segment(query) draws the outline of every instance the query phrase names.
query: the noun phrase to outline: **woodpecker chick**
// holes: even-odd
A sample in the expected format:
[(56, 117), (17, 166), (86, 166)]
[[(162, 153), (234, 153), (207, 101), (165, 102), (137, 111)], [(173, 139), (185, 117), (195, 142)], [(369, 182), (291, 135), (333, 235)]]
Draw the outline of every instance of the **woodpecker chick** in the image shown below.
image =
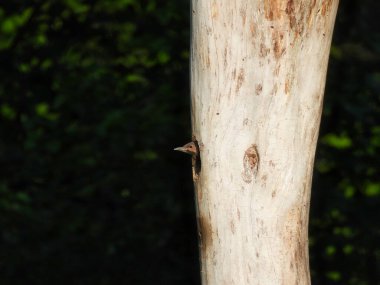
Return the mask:
[(185, 146), (175, 148), (174, 150), (183, 152), (191, 155), (196, 156), (198, 155), (198, 151), (196, 146), (194, 142), (191, 142), (184, 145)]

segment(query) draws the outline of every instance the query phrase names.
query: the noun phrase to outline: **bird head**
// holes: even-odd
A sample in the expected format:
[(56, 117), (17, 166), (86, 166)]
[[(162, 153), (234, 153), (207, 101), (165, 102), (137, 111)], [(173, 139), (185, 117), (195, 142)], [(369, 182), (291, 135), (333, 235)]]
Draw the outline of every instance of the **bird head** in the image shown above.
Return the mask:
[(184, 145), (185, 146), (175, 148), (174, 150), (179, 151), (192, 155), (196, 155), (198, 151), (197, 152), (197, 148), (194, 142), (191, 142)]

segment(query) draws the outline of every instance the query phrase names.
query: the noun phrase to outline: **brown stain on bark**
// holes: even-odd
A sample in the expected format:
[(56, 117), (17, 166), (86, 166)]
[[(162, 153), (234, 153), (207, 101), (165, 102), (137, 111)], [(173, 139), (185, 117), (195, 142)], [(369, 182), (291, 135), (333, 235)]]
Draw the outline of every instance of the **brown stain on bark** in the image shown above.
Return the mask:
[[(271, 26), (273, 31), (272, 40), (272, 48), (277, 59), (284, 53), (285, 45), (279, 38), (278, 35), (281, 31), (291, 30), (294, 32), (290, 35), (287, 35), (288, 39), (291, 36), (291, 40), (293, 44), (300, 36), (307, 35), (310, 29), (313, 25), (316, 12), (316, 0), (305, 1), (285, 0), (264, 0), (264, 11), (266, 19), (274, 23)], [(331, 6), (333, 0), (323, 0), (321, 9), (321, 14), (324, 16)], [(285, 27), (289, 25), (289, 28)]]
[[(307, 263), (308, 265), (307, 254), (307, 229), (304, 228), (304, 221), (308, 218), (304, 208), (302, 206), (292, 208), (284, 218), (283, 229), (283, 235), (285, 244), (288, 250), (291, 254), (291, 259), (289, 263), (289, 268), (298, 276), (305, 276), (305, 270), (308, 270)], [(302, 266), (295, 266), (292, 264), (297, 264)]]
[(211, 246), (213, 242), (213, 238), (212, 236), (213, 232), (210, 220), (205, 217), (201, 215), (198, 218), (198, 224), (199, 230), (198, 228), (199, 234), (201, 252), (205, 255), (206, 253)]
[(321, 11), (322, 16), (325, 16), (328, 11), (330, 10), (333, 0), (325, 0), (322, 2), (322, 6)]
[(242, 177), (243, 181), (247, 183), (251, 183), (253, 179), (257, 174), (259, 166), (259, 161), (260, 161), (258, 152), (257, 147), (255, 144), (253, 144), (245, 151), (243, 159), (243, 168)]
[(271, 21), (276, 20), (280, 18), (282, 13), (281, 10), (281, 0), (265, 0), (264, 3), (264, 7), (265, 17), (269, 20)]
[(285, 11), (287, 15), (288, 15), (290, 28), (292, 29), (294, 28), (296, 24), (295, 9), (294, 2), (293, 0), (289, 0), (287, 3), (287, 5)]
[(291, 95), (291, 91), (295, 82), (295, 74), (296, 66), (293, 62), (293, 64), (291, 64), (290, 68), (287, 69), (287, 73), (284, 86), (284, 91), (285, 95)]
[(275, 31), (272, 33), (273, 45), (273, 49), (275, 58), (278, 59), (285, 53), (286, 47), (285, 49), (284, 38), (284, 33), (279, 31)]
[(285, 82), (284, 91), (286, 95), (290, 95), (290, 91), (292, 86), (292, 81), (291, 79), (287, 77)]
[(254, 21), (250, 21), (250, 25), (249, 25), (251, 37), (252, 35), (253, 39), (256, 35), (256, 32), (255, 25)]
[(227, 58), (228, 52), (227, 43), (224, 49), (223, 57), (224, 63), (224, 67), (228, 66), (227, 65)]
[(205, 68), (209, 68), (211, 64), (210, 53), (210, 49), (208, 45), (206, 43), (206, 39), (199, 39), (199, 43), (197, 43), (198, 49), (199, 47), (198, 53), (202, 67)]
[(312, 0), (312, 2), (309, 9), (308, 8), (307, 19), (307, 26), (309, 30), (311, 26), (314, 21), (315, 16), (317, 12), (316, 10), (315, 12), (316, 0)]
[[(324, 18), (331, 8), (335, 0), (322, 0), (319, 9), (316, 8), (317, 1), (315, 0), (306, 1), (284, 0), (264, 0), (264, 8), (265, 18), (273, 23), (270, 27), (275, 31), (283, 30), (288, 30), (287, 25), (294, 32), (292, 39), (293, 43), (301, 36), (307, 36), (309, 32), (313, 28), (318, 12)], [(274, 46), (277, 51), (276, 53), (278, 56), (281, 46), (275, 38), (273, 38)]]
[(275, 38), (274, 41), (274, 47), (273, 45), (274, 55), (276, 59), (279, 59), (281, 57), (282, 51), (285, 49), (283, 48), (282, 48), (277, 38)]
[(257, 84), (255, 87), (255, 93), (258, 97), (262, 92), (262, 88), (263, 90), (262, 84)]
[(245, 73), (243, 68), (241, 68), (238, 75), (236, 87), (236, 92), (238, 92), (242, 85), (245, 79)]
[(262, 42), (260, 45), (260, 54), (259, 52), (260, 57), (264, 57), (267, 56), (270, 51), (270, 49), (266, 47)]

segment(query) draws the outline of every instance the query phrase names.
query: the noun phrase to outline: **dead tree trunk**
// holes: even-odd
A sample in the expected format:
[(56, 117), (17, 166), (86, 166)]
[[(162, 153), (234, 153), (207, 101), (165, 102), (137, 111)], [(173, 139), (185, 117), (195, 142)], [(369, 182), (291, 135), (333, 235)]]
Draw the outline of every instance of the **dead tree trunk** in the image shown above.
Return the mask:
[(193, 139), (199, 144), (200, 162), (194, 157), (194, 176), (200, 243), (202, 285), (241, 285), (246, 284), (275, 285), (310, 284), (308, 253), (308, 223), (310, 192), (315, 151), (319, 128), (328, 59), (333, 28), (338, 4), (338, 0), (192, 0), (191, 88)]

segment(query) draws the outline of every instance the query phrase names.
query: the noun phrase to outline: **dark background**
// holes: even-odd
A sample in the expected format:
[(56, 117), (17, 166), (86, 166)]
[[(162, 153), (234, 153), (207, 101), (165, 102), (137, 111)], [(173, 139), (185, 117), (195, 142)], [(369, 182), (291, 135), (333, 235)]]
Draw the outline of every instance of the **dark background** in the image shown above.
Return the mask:
[[(189, 1), (172, 0), (24, 1), (1, 1), (0, 12), (0, 285), (97, 284), (199, 284), (198, 251), (189, 157), (172, 152), (173, 148), (190, 140), (189, 73)], [(332, 46), (324, 109), (316, 160), (311, 208), (310, 234), (312, 279), (314, 285), (344, 284), (367, 285), (380, 285), (379, 213), (380, 181), (380, 61), (379, 0), (341, 1)]]

